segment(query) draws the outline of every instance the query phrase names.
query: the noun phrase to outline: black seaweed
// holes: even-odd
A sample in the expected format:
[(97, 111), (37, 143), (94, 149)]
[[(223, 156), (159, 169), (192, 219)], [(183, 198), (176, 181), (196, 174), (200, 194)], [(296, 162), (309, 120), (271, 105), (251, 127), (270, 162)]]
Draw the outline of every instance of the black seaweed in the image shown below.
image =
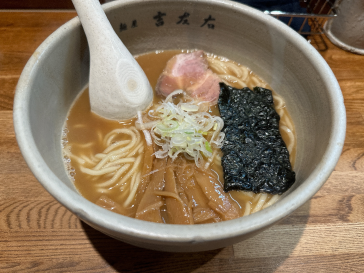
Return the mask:
[(226, 134), (222, 149), (223, 153), (222, 164), (224, 171), (224, 190), (227, 192), (231, 190), (241, 190), (252, 191), (256, 193), (263, 192), (275, 194), (281, 194), (290, 188), (295, 181), (295, 174), (292, 170), (289, 158), (289, 153), (279, 131), (279, 122), (280, 118), (273, 107), (273, 99), (272, 92), (267, 89), (259, 87), (255, 87), (253, 91), (248, 88), (239, 89), (220, 83), (221, 92), (219, 97), (218, 104), (221, 116), (224, 121), (224, 127), (222, 131)]

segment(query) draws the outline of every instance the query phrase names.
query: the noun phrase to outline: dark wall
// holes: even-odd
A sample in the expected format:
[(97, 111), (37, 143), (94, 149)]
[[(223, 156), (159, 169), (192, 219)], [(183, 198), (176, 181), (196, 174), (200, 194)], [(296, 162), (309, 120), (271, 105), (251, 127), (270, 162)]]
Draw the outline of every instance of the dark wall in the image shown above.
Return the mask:
[[(74, 9), (73, 5), (71, 0), (0, 0), (0, 9)], [(110, 0), (100, 0), (101, 3), (110, 2)]]
[[(263, 10), (279, 10), (289, 12), (307, 12), (319, 13), (320, 10), (322, 14), (327, 14), (330, 9), (331, 4), (335, 2), (335, 0), (234, 0), (248, 5)], [(74, 8), (71, 0), (0, 0), (0, 9), (72, 9)], [(112, 1), (113, 0), (99, 0), (101, 4)]]

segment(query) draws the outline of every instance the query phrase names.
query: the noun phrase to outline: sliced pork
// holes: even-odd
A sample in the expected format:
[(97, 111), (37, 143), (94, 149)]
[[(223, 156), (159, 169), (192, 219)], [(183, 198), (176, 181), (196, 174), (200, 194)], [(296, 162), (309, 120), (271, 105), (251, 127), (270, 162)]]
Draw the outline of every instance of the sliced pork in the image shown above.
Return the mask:
[(188, 95), (201, 101), (216, 102), (219, 96), (220, 89), (219, 84), (220, 80), (219, 76), (214, 73), (208, 68), (208, 64), (203, 51), (199, 50), (191, 53), (181, 54), (175, 56), (168, 61), (166, 67), (157, 82), (156, 91), (160, 94), (167, 96), (172, 92), (178, 89), (184, 90)]

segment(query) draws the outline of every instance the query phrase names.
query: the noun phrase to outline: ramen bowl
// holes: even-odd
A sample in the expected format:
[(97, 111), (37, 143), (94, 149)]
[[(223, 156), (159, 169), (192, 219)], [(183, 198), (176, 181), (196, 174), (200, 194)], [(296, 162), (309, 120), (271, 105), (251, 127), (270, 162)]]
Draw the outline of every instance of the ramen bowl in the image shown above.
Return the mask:
[(325, 182), (336, 165), (344, 143), (346, 118), (342, 94), (336, 79), (328, 65), (313, 47), (303, 38), (283, 23), (256, 10), (235, 2), (216, 0), (182, 1), (178, 0), (167, 1), (161, 0), (155, 1), (128, 0), (113, 2), (103, 6), (114, 29), (131, 52), (136, 55), (157, 50), (180, 49), (201, 49), (230, 59), (249, 67), (283, 97), (296, 127), (297, 137), (297, 153), (295, 165), (296, 182), (275, 204), (261, 211), (245, 217), (218, 223), (188, 226), (152, 223), (123, 216), (104, 209), (90, 202), (80, 195), (66, 173), (63, 161), (61, 143), (62, 129), (69, 110), (77, 95), (87, 86), (90, 62), (87, 41), (78, 18), (73, 19), (61, 27), (43, 42), (30, 59), (23, 71), (16, 89), (14, 109), (14, 123), (17, 140), (22, 153), (31, 171), (48, 192), (63, 205), (92, 227), (114, 238), (137, 246), (156, 250), (188, 252), (209, 250), (224, 247), (252, 237), (288, 215), (311, 198)]

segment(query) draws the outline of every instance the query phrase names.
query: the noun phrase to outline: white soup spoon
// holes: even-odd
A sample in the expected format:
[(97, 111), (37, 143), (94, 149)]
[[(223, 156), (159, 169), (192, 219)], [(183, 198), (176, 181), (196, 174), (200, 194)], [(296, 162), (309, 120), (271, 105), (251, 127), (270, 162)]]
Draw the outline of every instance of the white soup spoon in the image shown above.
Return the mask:
[(114, 31), (101, 6), (98, 0), (72, 0), (86, 34), (90, 50), (90, 67), (89, 90), (91, 109), (93, 112), (107, 119), (120, 120), (128, 119), (137, 115), (137, 111), (143, 111), (151, 104), (153, 97), (153, 90), (144, 72), (131, 54)]

